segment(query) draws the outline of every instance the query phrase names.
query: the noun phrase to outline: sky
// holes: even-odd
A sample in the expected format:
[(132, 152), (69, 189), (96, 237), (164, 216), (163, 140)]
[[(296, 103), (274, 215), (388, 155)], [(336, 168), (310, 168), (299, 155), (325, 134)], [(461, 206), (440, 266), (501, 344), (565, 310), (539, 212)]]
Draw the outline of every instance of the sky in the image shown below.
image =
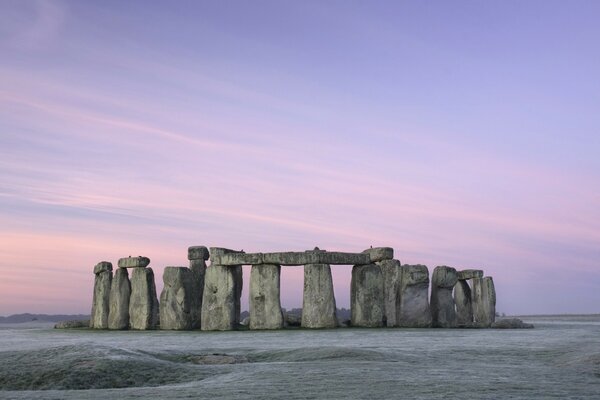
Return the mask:
[[(392, 246), (401, 263), (481, 269), (495, 280), (498, 311), (509, 314), (600, 313), (600, 3), (593, 1), (426, 1), (272, 1), (157, 1), (103, 2), (4, 0), (0, 2), (0, 315), (19, 313), (90, 313), (95, 263), (140, 255), (150, 257), (160, 295), (164, 266), (187, 266), (187, 246), (204, 245), (256, 252), (321, 250), (359, 252), (371, 246)], [(282, 267), (282, 307), (302, 306), (302, 267)], [(351, 266), (332, 266), (337, 306), (349, 307)], [(249, 267), (245, 267), (243, 303), (247, 308)]]

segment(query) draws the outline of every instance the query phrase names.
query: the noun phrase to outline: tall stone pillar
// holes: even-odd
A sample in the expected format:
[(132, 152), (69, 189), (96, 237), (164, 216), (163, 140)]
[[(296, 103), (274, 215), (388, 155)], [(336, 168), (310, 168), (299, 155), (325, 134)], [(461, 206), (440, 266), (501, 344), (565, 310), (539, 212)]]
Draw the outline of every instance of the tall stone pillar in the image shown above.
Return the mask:
[(115, 273), (114, 277), (112, 281), (110, 296), (110, 307), (108, 325), (108, 329), (123, 330), (128, 329), (130, 321), (129, 311), (129, 307), (131, 292), (131, 286), (127, 269), (125, 268), (118, 268)]
[(191, 295), (192, 297), (191, 313), (192, 317), (192, 329), (196, 329), (200, 328), (201, 322), (202, 300), (203, 296), (204, 284), (206, 269), (206, 262), (209, 258), (209, 250), (204, 246), (193, 246), (188, 248), (188, 259), (190, 262), (190, 267), (193, 277), (193, 287)]
[(301, 326), (305, 328), (334, 328), (338, 326), (336, 314), (336, 305), (331, 270), (329, 264), (305, 264), (304, 269), (303, 308), (302, 313)]
[(392, 327), (398, 326), (398, 312), (400, 304), (400, 299), (399, 294), (401, 282), (401, 264), (399, 260), (394, 259), (392, 260), (384, 260), (376, 263), (381, 269), (383, 277), (383, 290), (384, 302), (385, 326)]
[(457, 327), (457, 321), (456, 317), (455, 304), (453, 296), (453, 289), (457, 282), (457, 271), (453, 268), (445, 266), (439, 266), (434, 269), (432, 276), (431, 303), (432, 323), (432, 327), (449, 328)]
[(160, 328), (164, 330), (188, 330), (192, 329), (192, 314), (194, 281), (193, 274), (191, 270), (185, 267), (166, 267), (163, 274), (164, 287), (160, 297)]
[(423, 265), (403, 265), (401, 268), (401, 274), (399, 294), (399, 305), (397, 317), (397, 324), (400, 327), (413, 328), (426, 328), (431, 326), (431, 312), (429, 302), (429, 274), (427, 266)]
[(484, 328), (490, 327), (493, 322), (495, 322), (495, 316), (496, 296), (494, 284), (492, 277), (486, 277), (484, 278), (477, 278), (473, 279), (473, 288), (472, 292), (473, 298), (473, 304), (474, 326)]
[(104, 261), (97, 264), (94, 268), (95, 277), (91, 316), (90, 321), (90, 327), (96, 329), (107, 329), (108, 327), (109, 306), (112, 277), (112, 263)]
[(242, 284), (242, 266), (209, 265), (206, 270), (202, 304), (201, 319), (201, 329), (206, 331), (217, 330), (231, 330), (236, 329), (240, 318), (240, 300)]
[(281, 329), (283, 326), (283, 316), (280, 303), (280, 265), (270, 264), (260, 264), (252, 266), (250, 280), (250, 286), (249, 309), (250, 319), (249, 328), (258, 330), (263, 329)]
[(384, 297), (383, 278), (381, 270), (379, 266), (375, 264), (369, 264), (365, 265), (355, 265), (352, 270), (351, 291), (351, 322), (352, 326), (365, 327), (382, 327), (384, 316)]
[(159, 320), (159, 303), (157, 298), (154, 274), (152, 268), (148, 267), (150, 260), (146, 257), (128, 257), (119, 260), (119, 268), (133, 268), (131, 279), (131, 293), (129, 305), (130, 328), (137, 330), (146, 330), (158, 328)]

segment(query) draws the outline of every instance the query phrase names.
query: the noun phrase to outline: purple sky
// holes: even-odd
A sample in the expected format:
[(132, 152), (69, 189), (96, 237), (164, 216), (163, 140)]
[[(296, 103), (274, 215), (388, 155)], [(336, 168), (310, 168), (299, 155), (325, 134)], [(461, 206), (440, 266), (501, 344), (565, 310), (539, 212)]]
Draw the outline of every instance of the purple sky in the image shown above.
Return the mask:
[[(500, 313), (600, 313), (600, 3), (594, 1), (403, 2), (291, 1), (263, 2), (33, 1), (3, 0), (0, 9), (0, 315), (24, 312), (67, 313), (90, 312), (94, 264), (130, 255), (150, 256), (160, 290), (165, 265), (187, 265), (187, 247), (194, 244), (265, 252), (314, 248), (358, 252), (370, 246), (392, 246), (402, 263), (481, 268), (495, 279)], [(282, 271), (282, 305), (287, 308), (302, 305), (302, 268), (289, 266)], [(338, 306), (349, 307), (350, 266), (332, 266)], [(243, 299), (247, 305), (247, 266)]]

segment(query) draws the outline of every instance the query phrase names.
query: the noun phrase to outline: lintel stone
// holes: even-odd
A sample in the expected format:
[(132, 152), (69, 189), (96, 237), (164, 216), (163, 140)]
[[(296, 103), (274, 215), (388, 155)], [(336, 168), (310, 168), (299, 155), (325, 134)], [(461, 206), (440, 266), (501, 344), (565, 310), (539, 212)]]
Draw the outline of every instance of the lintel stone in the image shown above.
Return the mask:
[(394, 257), (394, 252), (393, 248), (389, 247), (378, 247), (374, 248), (370, 248), (363, 251), (365, 253), (369, 254), (370, 260), (372, 262), (377, 262), (385, 260), (392, 260)]
[(188, 248), (188, 260), (197, 260), (201, 259), (205, 261), (209, 259), (209, 252), (207, 247), (203, 246), (192, 246)]
[(483, 270), (469, 269), (465, 270), (462, 270), (457, 272), (458, 281), (459, 280), (467, 280), (475, 278), (482, 278), (484, 273)]
[(215, 264), (229, 266), (244, 265), (272, 264), (293, 266), (311, 264), (327, 264), (358, 265), (371, 263), (371, 256), (367, 253), (357, 253), (329, 252), (321, 250), (309, 250), (302, 252), (285, 252), (263, 253), (249, 253), (229, 251), (227, 252), (215, 252), (211, 247), (211, 262)]
[(137, 256), (139, 257), (131, 257), (123, 258), (119, 259), (118, 264), (119, 268), (144, 268), (148, 266), (151, 260), (147, 257)]

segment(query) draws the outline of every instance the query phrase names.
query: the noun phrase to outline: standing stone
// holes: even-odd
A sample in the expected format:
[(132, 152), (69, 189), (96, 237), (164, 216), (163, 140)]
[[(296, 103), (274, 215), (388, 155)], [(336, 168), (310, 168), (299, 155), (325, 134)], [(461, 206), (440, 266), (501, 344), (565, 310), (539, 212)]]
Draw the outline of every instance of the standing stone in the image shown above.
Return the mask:
[(457, 282), (457, 271), (453, 268), (445, 266), (439, 266), (434, 269), (432, 276), (431, 303), (432, 323), (433, 327), (448, 328), (457, 327), (457, 322), (455, 304), (452, 291)]
[(454, 288), (454, 299), (456, 306), (456, 312), (457, 326), (462, 327), (468, 327), (473, 325), (473, 313), (471, 291), (468, 282), (465, 280), (459, 280)]
[(159, 322), (159, 305), (156, 290), (153, 271), (152, 268), (138, 267), (133, 269), (131, 280), (131, 294), (129, 307), (130, 323), (130, 329), (141, 330), (155, 329)]
[(384, 297), (383, 278), (380, 266), (373, 264), (355, 265), (352, 270), (351, 291), (351, 322), (352, 326), (367, 327), (382, 327), (384, 318)]
[(107, 329), (108, 327), (109, 306), (112, 277), (112, 263), (104, 261), (97, 264), (94, 268), (94, 272), (95, 276), (93, 298), (90, 322), (90, 327), (97, 329)]
[(281, 329), (283, 326), (283, 316), (280, 303), (280, 265), (270, 264), (252, 265), (250, 280), (249, 317), (249, 329)]
[(337, 327), (338, 323), (336, 315), (336, 304), (333, 286), (330, 264), (305, 264), (304, 270), (303, 307), (302, 311), (301, 326), (305, 328), (333, 328)]
[(164, 287), (160, 297), (160, 328), (164, 330), (188, 330), (192, 329), (192, 307), (193, 303), (192, 296), (194, 287), (193, 274), (191, 270), (185, 267), (166, 267), (163, 274)]
[(492, 277), (486, 277), (484, 278), (477, 278), (473, 279), (473, 288), (472, 292), (474, 324), (475, 326), (485, 328), (490, 327), (493, 322), (495, 322), (496, 302), (496, 296), (494, 284)]
[(192, 300), (191, 310), (192, 322), (192, 329), (200, 328), (201, 322), (202, 300), (204, 288), (204, 284), (206, 269), (206, 261), (209, 257), (209, 250), (204, 246), (193, 246), (188, 248), (188, 259), (190, 262), (190, 267), (193, 277), (193, 286), (191, 294)]
[(398, 327), (417, 328), (426, 328), (431, 326), (431, 312), (429, 302), (429, 274), (427, 266), (423, 265), (403, 265), (401, 268), (401, 280), (399, 292), (399, 306), (397, 318)]
[(123, 268), (118, 268), (115, 273), (114, 277), (112, 281), (110, 296), (110, 308), (108, 324), (108, 329), (124, 330), (129, 328), (130, 317), (129, 314), (129, 307), (131, 291), (131, 285), (130, 283), (127, 269)]
[(377, 263), (381, 269), (383, 277), (384, 312), (385, 326), (392, 327), (398, 326), (398, 320), (397, 320), (400, 303), (399, 291), (400, 291), (402, 269), (400, 261), (395, 259), (393, 260), (384, 260)]
[(205, 285), (203, 295), (201, 317), (201, 329), (206, 331), (217, 330), (232, 330), (236, 328), (240, 320), (240, 299), (242, 284), (242, 266), (234, 266), (211, 265), (206, 269), (205, 280)]

